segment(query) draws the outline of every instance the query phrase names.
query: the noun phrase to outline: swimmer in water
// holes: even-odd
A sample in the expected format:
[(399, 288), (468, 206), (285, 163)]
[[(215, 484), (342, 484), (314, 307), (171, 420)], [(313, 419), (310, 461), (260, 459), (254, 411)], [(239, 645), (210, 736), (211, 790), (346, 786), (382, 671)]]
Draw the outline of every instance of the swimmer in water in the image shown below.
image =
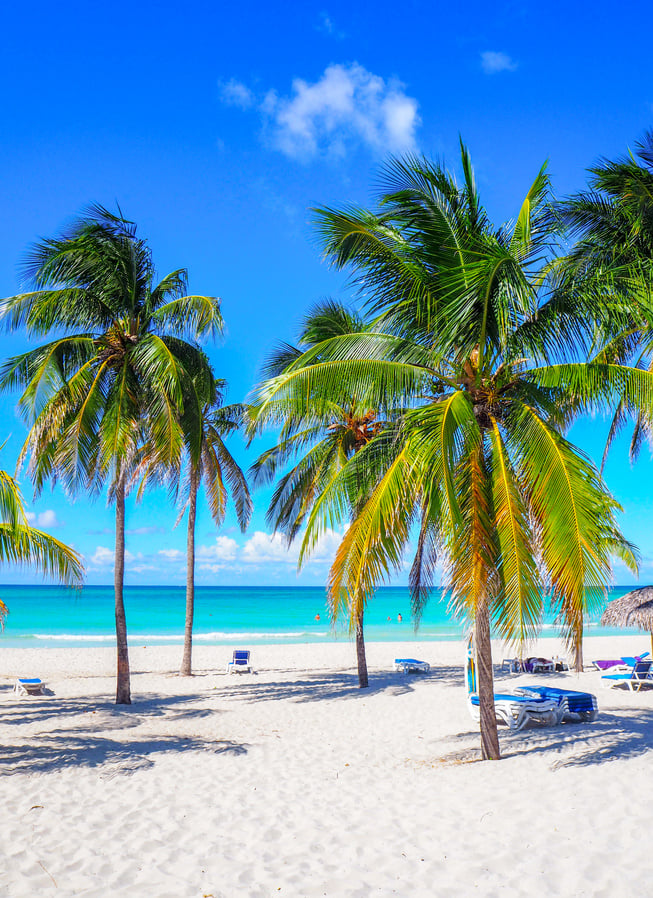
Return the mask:
[(319, 613), (315, 615), (315, 619), (316, 621), (320, 621), (320, 615)]
[(397, 616), (397, 620), (398, 622), (402, 622), (403, 620), (402, 614), (400, 612)]

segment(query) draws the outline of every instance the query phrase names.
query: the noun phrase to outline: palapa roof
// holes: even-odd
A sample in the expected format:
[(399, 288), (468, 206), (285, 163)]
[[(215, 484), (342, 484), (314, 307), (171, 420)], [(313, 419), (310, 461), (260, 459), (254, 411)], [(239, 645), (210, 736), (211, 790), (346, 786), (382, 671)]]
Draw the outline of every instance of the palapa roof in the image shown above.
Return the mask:
[(636, 627), (653, 632), (653, 586), (647, 586), (633, 590), (625, 595), (610, 602), (606, 608), (601, 618), (601, 625), (624, 627)]

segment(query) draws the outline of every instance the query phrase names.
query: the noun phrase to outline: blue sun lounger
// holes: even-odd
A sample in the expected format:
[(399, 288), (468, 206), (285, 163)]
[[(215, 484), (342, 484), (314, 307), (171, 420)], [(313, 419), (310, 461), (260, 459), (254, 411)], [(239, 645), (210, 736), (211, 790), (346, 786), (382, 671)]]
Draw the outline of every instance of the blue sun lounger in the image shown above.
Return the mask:
[(14, 692), (19, 695), (43, 695), (45, 685), (41, 679), (37, 678), (17, 678), (14, 685)]
[(404, 673), (417, 672), (430, 672), (430, 663), (411, 658), (396, 658), (394, 662), (395, 666), (395, 671), (400, 671)]
[(612, 686), (625, 683), (631, 691), (640, 691), (642, 684), (647, 683), (653, 687), (653, 678), (651, 678), (651, 668), (653, 665), (653, 661), (649, 660), (639, 660), (631, 669), (617, 673), (602, 675), (601, 679), (605, 681), (611, 681), (605, 685)]
[(252, 673), (252, 668), (250, 662), (250, 650), (234, 650), (232, 661), (228, 662), (226, 669), (226, 673), (229, 674), (236, 672), (240, 673), (245, 672)]
[(532, 686), (516, 687), (516, 692), (523, 695), (537, 696), (555, 701), (558, 707), (558, 723), (567, 720), (579, 720), (587, 722), (594, 721), (598, 715), (598, 705), (596, 697), (591, 694), (578, 691), (566, 690), (549, 686), (532, 685)]
[[(544, 725), (553, 725), (559, 723), (558, 708), (558, 702), (550, 699), (533, 695), (494, 693), (495, 714), (498, 722), (504, 723), (512, 730), (519, 730), (529, 722), (534, 722)], [(480, 700), (477, 692), (476, 663), (474, 655), (473, 641), (470, 637), (468, 645), (466, 663), (466, 679), (468, 695), (468, 708), (472, 717), (477, 723), (480, 719)]]

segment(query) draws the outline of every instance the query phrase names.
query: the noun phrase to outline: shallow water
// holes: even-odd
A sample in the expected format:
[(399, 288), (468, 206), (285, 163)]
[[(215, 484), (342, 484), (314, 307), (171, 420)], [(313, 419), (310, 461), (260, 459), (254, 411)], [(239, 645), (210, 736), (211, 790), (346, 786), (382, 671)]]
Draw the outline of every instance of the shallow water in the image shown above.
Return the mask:
[[(317, 587), (209, 587), (196, 587), (194, 640), (200, 644), (275, 643), (296, 643), (347, 640), (349, 636), (345, 625), (330, 628), (325, 589)], [(114, 643), (113, 592), (112, 586), (88, 586), (79, 591), (52, 586), (0, 586), (0, 596), (10, 610), (0, 641), (0, 645), (23, 646), (88, 646)], [(402, 587), (379, 588), (369, 605), (365, 618), (366, 639), (370, 641), (390, 641), (459, 639), (466, 627), (447, 613), (447, 600), (438, 589), (426, 607), (417, 636), (411, 620), (409, 591)], [(130, 640), (137, 643), (183, 643), (185, 591), (183, 586), (157, 587), (125, 586), (125, 602)], [(608, 635), (622, 631), (599, 627), (598, 620), (604, 603), (601, 599), (599, 609), (588, 621), (588, 635)], [(543, 620), (543, 635), (557, 630), (550, 615)], [(610, 591), (610, 599), (622, 594), (631, 587), (617, 587)]]

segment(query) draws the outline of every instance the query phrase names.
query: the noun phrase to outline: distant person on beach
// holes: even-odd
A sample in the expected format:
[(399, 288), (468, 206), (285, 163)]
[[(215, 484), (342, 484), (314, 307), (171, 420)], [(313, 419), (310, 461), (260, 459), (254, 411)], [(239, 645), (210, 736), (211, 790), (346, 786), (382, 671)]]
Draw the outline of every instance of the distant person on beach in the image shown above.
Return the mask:
[(402, 614), (400, 612), (397, 616), (397, 620), (398, 622), (402, 622), (403, 620)]

